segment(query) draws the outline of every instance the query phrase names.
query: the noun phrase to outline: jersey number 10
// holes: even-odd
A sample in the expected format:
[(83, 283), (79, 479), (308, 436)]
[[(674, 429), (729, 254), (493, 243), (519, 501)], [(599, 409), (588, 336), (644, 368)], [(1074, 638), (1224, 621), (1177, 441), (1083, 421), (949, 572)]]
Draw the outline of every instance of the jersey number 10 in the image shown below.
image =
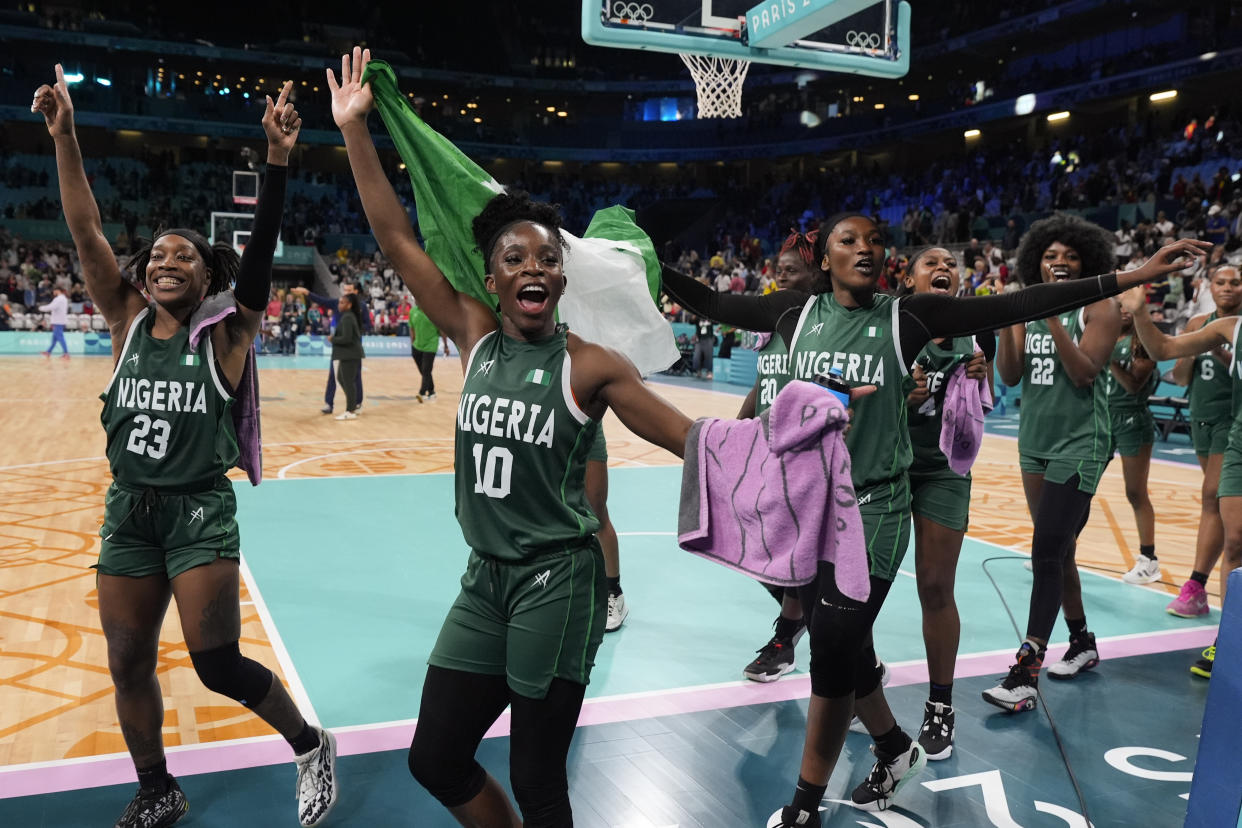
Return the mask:
[(509, 449), (499, 446), (490, 447), (484, 460), (484, 447), (477, 443), (473, 447), (473, 454), (476, 476), (474, 492), (496, 499), (503, 499), (510, 493), (513, 456)]

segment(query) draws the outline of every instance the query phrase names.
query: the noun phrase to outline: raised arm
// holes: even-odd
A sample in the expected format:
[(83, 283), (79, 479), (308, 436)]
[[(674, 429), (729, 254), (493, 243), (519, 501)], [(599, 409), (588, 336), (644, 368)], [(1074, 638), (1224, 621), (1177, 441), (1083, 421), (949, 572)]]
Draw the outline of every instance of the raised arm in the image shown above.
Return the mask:
[(1187, 267), (1193, 258), (1204, 256), (1212, 248), (1209, 243), (1185, 238), (1159, 249), (1142, 267), (1129, 271), (1035, 285), (1014, 293), (982, 297), (955, 298), (933, 294), (918, 294), (902, 297), (900, 309), (900, 341), (903, 354), (916, 355), (930, 339), (945, 336), (964, 336), (1006, 325), (1047, 317), (1090, 304)]
[(271, 292), (272, 266), (282, 221), (290, 153), (300, 132), (301, 118), (288, 98), (293, 86), (290, 80), (284, 85), (275, 103), (268, 95), (262, 122), (268, 145), (266, 174), (257, 201), (251, 235), (242, 254), (234, 290), (237, 313), (227, 318), (223, 325), (217, 325), (212, 334), (217, 358), (226, 377), (235, 387), (240, 381), (246, 355), (259, 331)]
[(103, 232), (101, 217), (84, 169), (81, 152), (74, 129), (74, 110), (61, 64), (55, 64), (55, 84), (40, 86), (34, 94), (31, 110), (42, 114), (54, 142), (62, 209), (80, 259), (85, 284), (94, 304), (112, 329), (115, 360), (131, 319), (147, 306), (147, 300), (139, 290), (123, 278), (112, 249)]
[(332, 114), (345, 140), (349, 160), (364, 210), (380, 248), (391, 261), (420, 306), (436, 326), (457, 343), (465, 362), (476, 340), (499, 326), (493, 311), (472, 297), (458, 292), (418, 243), (406, 212), (385, 174), (366, 124), (366, 118), (374, 103), (370, 85), (360, 82), (371, 52), (354, 47), (352, 55), (342, 55), (340, 84), (331, 69), (327, 69), (327, 82), (332, 95)]
[(662, 279), (665, 290), (686, 309), (699, 316), (747, 330), (763, 332), (774, 331), (777, 323), (785, 311), (792, 307), (802, 307), (811, 296), (791, 289), (760, 296), (729, 294), (723, 294), (664, 264), (662, 268)]
[(1135, 289), (1122, 296), (1122, 306), (1133, 314), (1135, 330), (1151, 358), (1157, 361), (1176, 358), (1188, 357), (1207, 352), (1219, 346), (1233, 346), (1234, 332), (1242, 317), (1228, 317), (1215, 320), (1195, 331), (1176, 336), (1167, 335), (1157, 328), (1148, 314), (1145, 291)]

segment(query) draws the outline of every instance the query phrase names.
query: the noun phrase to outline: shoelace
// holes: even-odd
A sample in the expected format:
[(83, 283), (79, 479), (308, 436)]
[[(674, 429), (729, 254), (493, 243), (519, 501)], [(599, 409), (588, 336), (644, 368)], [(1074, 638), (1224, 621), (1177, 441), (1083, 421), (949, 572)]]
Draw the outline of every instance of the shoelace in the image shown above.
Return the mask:
[(943, 713), (932, 713), (930, 719), (924, 723), (922, 730), (929, 733), (934, 732), (935, 729), (939, 729), (943, 733), (947, 733), (948, 727), (944, 719)]
[(1029, 674), (1026, 667), (1020, 664), (1015, 664), (1011, 668), (1001, 685), (1005, 689), (1014, 689), (1015, 687), (1029, 684)]
[(320, 774), (319, 763), (321, 752), (324, 746), (322, 744), (309, 756), (305, 762), (298, 762), (298, 771), (295, 786), (295, 791), (299, 799), (308, 798), (317, 794), (317, 778)]

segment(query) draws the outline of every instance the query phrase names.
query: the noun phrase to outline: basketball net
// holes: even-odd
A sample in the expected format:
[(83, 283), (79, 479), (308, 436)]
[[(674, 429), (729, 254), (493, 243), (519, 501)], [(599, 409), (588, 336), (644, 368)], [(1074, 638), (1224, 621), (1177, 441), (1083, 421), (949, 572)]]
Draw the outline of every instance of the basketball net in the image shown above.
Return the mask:
[(741, 104), (743, 84), (751, 61), (733, 58), (684, 54), (679, 54), (682, 60), (690, 70), (696, 86), (698, 105), (698, 118), (740, 118), (742, 114)]

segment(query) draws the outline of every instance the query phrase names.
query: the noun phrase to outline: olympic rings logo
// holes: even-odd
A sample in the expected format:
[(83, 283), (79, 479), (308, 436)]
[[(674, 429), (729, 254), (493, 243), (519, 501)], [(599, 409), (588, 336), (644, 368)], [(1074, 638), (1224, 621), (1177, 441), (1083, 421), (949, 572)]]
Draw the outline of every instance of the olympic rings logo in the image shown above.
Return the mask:
[(851, 30), (847, 32), (845, 40), (848, 46), (869, 49), (874, 49), (880, 46), (881, 39), (880, 35), (876, 33), (860, 32)]
[(613, 13), (616, 17), (644, 22), (650, 20), (654, 14), (654, 9), (651, 3), (627, 2), (623, 0), (617, 0), (612, 7)]

